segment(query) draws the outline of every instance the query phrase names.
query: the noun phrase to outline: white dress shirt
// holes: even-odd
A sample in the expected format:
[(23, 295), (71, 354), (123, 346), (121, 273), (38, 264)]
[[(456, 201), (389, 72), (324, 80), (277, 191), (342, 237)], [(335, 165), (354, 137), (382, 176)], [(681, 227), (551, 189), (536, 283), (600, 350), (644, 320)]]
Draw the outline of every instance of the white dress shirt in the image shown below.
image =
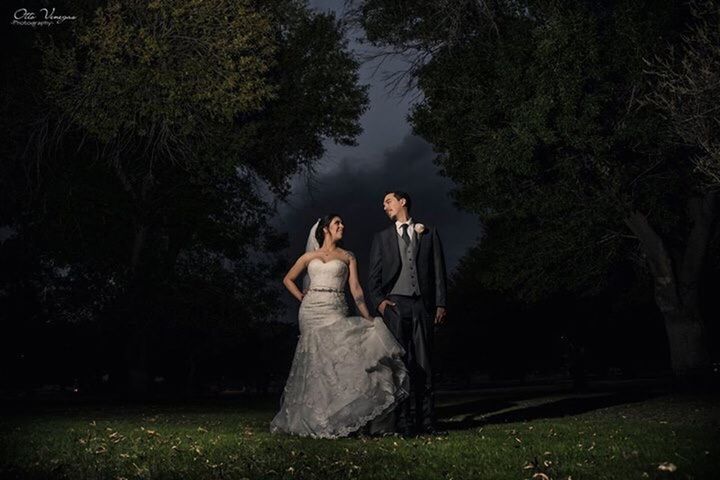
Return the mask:
[(400, 225), (406, 224), (410, 225), (409, 226), (407, 230), (408, 236), (409, 234), (410, 241), (412, 241), (415, 233), (414, 230), (414, 224), (412, 218), (409, 218), (407, 222), (403, 222), (397, 221), (395, 222), (396, 226), (396, 230), (399, 236), (402, 236), (403, 230)]

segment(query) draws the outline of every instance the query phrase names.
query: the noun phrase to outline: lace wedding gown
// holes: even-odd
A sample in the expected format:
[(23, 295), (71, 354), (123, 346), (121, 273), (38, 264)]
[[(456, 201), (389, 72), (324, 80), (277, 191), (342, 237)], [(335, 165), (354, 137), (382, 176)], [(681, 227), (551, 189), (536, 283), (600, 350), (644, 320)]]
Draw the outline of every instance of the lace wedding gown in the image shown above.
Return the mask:
[(300, 335), (292, 365), (282, 397), (280, 410), (271, 423), (271, 433), (281, 432), (317, 438), (339, 438), (357, 430), (370, 421), (394, 409), (408, 394), (408, 373), (402, 361), (404, 351), (379, 316), (372, 323), (361, 317), (349, 317), (344, 291), (348, 275), (348, 266), (342, 260), (334, 259), (325, 263), (314, 258), (308, 265), (310, 287), (301, 304), (299, 312)]

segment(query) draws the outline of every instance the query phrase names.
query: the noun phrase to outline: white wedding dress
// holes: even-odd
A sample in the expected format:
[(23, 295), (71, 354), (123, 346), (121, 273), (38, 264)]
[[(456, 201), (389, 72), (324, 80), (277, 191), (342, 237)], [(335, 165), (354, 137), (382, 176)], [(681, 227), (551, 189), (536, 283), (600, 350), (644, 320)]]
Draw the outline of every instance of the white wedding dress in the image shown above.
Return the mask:
[(292, 365), (282, 397), (280, 410), (271, 422), (271, 433), (281, 432), (316, 438), (339, 438), (357, 430), (370, 421), (394, 409), (408, 394), (409, 382), (407, 369), (402, 361), (404, 351), (379, 316), (372, 323), (361, 317), (349, 317), (344, 291), (348, 276), (348, 266), (342, 260), (334, 259), (325, 263), (319, 259), (312, 259), (307, 267), (310, 280), (309, 289), (300, 306), (299, 315), (300, 335)]

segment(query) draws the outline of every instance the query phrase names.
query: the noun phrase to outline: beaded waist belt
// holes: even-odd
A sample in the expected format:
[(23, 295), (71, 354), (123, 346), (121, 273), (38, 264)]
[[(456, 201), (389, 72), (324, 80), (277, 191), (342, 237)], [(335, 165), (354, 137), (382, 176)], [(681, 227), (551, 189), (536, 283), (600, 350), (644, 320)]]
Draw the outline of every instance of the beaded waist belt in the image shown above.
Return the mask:
[(310, 288), (309, 291), (327, 292), (338, 293), (345, 293), (341, 290), (329, 288)]

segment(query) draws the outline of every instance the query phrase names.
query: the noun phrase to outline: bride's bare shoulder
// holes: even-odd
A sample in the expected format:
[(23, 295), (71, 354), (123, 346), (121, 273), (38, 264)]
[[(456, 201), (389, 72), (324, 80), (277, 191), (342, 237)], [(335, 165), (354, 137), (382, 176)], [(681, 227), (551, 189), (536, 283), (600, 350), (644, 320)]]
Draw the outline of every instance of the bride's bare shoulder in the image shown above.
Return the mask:
[(315, 252), (306, 252), (298, 258), (298, 262), (305, 264), (309, 263), (312, 260), (319, 257), (320, 255), (319, 253)]
[(341, 256), (348, 262), (352, 261), (356, 259), (354, 253), (351, 251), (343, 249), (339, 249), (340, 251)]

